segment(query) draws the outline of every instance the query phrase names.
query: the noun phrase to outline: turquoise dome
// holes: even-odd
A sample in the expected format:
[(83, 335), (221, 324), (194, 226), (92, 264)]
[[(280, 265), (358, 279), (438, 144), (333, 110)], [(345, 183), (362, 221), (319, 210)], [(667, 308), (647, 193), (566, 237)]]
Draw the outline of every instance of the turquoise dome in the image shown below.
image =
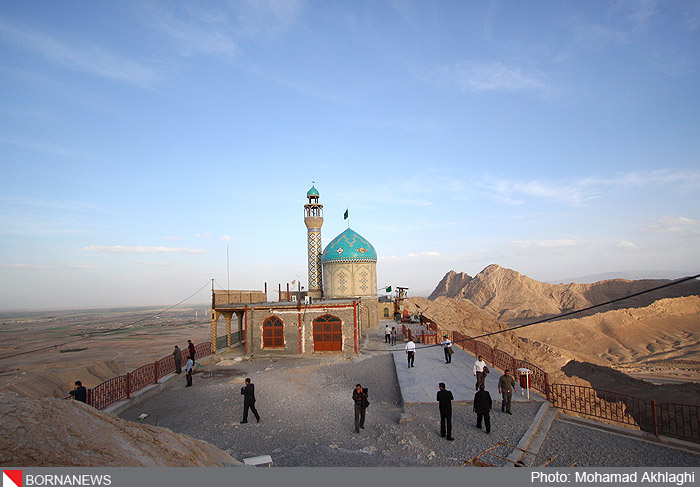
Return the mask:
[(321, 263), (348, 262), (377, 262), (377, 255), (375, 250), (371, 243), (352, 229), (348, 228), (332, 240), (326, 247), (322, 253)]
[(307, 193), (307, 197), (319, 197), (319, 193), (317, 189), (313, 186), (312, 187)]

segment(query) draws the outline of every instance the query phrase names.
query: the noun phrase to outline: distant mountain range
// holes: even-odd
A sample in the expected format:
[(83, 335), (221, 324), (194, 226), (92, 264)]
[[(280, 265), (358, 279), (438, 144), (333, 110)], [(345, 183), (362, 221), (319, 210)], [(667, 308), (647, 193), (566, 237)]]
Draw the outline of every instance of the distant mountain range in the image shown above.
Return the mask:
[(652, 279), (661, 280), (670, 279), (672, 280), (684, 277), (688, 275), (678, 271), (660, 271), (652, 270), (648, 271), (636, 270), (628, 271), (610, 272), (583, 276), (556, 281), (547, 281), (551, 283), (593, 283), (605, 280), (620, 279), (633, 280)]
[[(637, 280), (617, 279), (602, 280), (592, 283), (572, 283), (551, 284), (537, 281), (515, 271), (492, 264), (473, 277), (465, 273), (458, 273), (452, 270), (445, 275), (428, 299), (433, 300), (440, 296), (468, 300), (478, 307), (489, 312), (499, 320), (512, 324), (525, 320), (554, 316), (572, 310), (585, 308), (650, 289), (671, 282), (663, 279), (641, 279)], [(647, 306), (659, 299), (695, 295), (700, 295), (700, 281), (693, 280), (612, 304), (586, 314), (625, 308), (634, 308)]]

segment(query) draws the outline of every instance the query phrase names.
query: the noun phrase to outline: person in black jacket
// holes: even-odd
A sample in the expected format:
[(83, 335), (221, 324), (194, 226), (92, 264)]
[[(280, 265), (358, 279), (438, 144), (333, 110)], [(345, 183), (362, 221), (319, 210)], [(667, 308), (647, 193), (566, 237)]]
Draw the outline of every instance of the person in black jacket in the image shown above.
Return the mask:
[(362, 388), (361, 384), (357, 384), (352, 395), (354, 403), (355, 419), (355, 432), (359, 433), (360, 428), (364, 430), (365, 416), (365, 411), (368, 404), (368, 388)]
[(449, 441), (453, 441), (452, 432), (451, 415), (452, 417), (451, 402), (454, 398), (451, 392), (445, 389), (445, 383), (439, 383), (439, 390), (436, 398), (439, 403), (439, 407), (441, 424), (440, 428), (441, 430), (441, 437), (445, 437)]
[(81, 381), (75, 381), (75, 385), (74, 389), (69, 392), (69, 395), (72, 396), (72, 399), (85, 403), (87, 398), (87, 389), (83, 386)]
[(253, 413), (256, 418), (256, 422), (260, 422), (260, 417), (255, 407), (256, 400), (254, 394), (254, 384), (252, 384), (250, 378), (245, 378), (245, 386), (241, 388), (241, 394), (244, 395), (244, 408), (243, 421), (242, 419), (241, 424), (247, 423), (248, 412), (249, 408)]
[(486, 429), (486, 433), (490, 433), (490, 418), (489, 414), (492, 404), (492, 400), (488, 391), (484, 390), (484, 384), (480, 384), (479, 391), (475, 394), (474, 401), (474, 410), (477, 414), (477, 427), (481, 430), (482, 417), (484, 421)]

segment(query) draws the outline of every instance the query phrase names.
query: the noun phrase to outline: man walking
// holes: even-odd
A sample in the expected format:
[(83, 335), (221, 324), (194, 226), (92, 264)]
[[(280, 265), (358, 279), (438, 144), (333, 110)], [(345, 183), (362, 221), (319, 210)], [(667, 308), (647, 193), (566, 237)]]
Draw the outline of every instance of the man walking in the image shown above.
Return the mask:
[(412, 340), (412, 338), (408, 338), (410, 339), (406, 345), (405, 349), (407, 356), (408, 364), (408, 368), (414, 367), (415, 344)]
[(476, 390), (478, 391), (480, 387), (484, 385), (485, 376), (488, 372), (487, 364), (483, 360), (483, 356), (479, 355), (477, 360), (474, 365), (473, 369), (474, 375), (476, 378)]
[(445, 363), (447, 364), (451, 363), (452, 349), (452, 342), (449, 340), (448, 335), (444, 335), (444, 339), (442, 343), (444, 352), (445, 359)]
[(488, 391), (485, 390), (483, 384), (481, 384), (479, 390), (475, 395), (473, 408), (477, 415), (477, 427), (481, 430), (482, 417), (485, 424), (487, 434), (490, 433), (490, 417), (489, 413), (492, 405), (492, 400)]
[(193, 357), (189, 356), (185, 366), (184, 368), (186, 373), (186, 383), (187, 383), (186, 387), (188, 387), (192, 386), (192, 379), (193, 367), (194, 363), (192, 358)]
[(368, 388), (362, 388), (361, 384), (357, 384), (352, 395), (354, 403), (355, 421), (355, 433), (360, 433), (359, 429), (364, 429), (365, 417), (365, 413), (366, 409), (369, 404), (368, 399)]
[(385, 343), (391, 343), (391, 329), (389, 325), (387, 324), (385, 327)]
[(511, 414), (511, 405), (512, 395), (516, 390), (516, 384), (514, 378), (510, 374), (509, 369), (505, 369), (504, 374), (499, 378), (498, 389), (502, 397), (502, 412), (506, 412), (507, 414)]
[(445, 437), (449, 441), (453, 441), (452, 432), (451, 415), (452, 417), (451, 402), (454, 398), (451, 392), (445, 389), (445, 383), (439, 383), (439, 390), (436, 398), (439, 403), (440, 419), (440, 425), (441, 437)]
[(255, 407), (256, 400), (254, 394), (254, 384), (252, 384), (250, 378), (245, 378), (245, 386), (241, 388), (241, 394), (244, 395), (244, 407), (243, 420), (239, 423), (243, 424), (247, 423), (248, 413), (249, 408), (253, 413), (258, 423), (260, 422), (260, 417)]
[(181, 369), (182, 355), (181, 351), (177, 345), (176, 344), (173, 353), (176, 371), (177, 375), (181, 373)]
[(392, 346), (396, 345), (397, 335), (396, 327), (392, 327), (391, 330), (391, 344)]

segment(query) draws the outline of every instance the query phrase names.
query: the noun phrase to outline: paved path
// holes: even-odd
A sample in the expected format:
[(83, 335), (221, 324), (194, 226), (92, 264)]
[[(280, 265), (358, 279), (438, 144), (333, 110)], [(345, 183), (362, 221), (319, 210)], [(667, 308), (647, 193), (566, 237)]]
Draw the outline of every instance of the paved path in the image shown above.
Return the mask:
[[(473, 373), (473, 367), (476, 357), (458, 347), (453, 346), (454, 353), (450, 364), (445, 364), (443, 346), (428, 346), (417, 344), (414, 367), (408, 369), (405, 348), (405, 341), (397, 341), (397, 345), (386, 348), (393, 351), (394, 362), (404, 404), (419, 403), (435, 403), (439, 382), (444, 382), (447, 389), (451, 391), (456, 401), (465, 401), (472, 402), (476, 391), (475, 387), (476, 379)], [(493, 400), (500, 403), (501, 399), (498, 390), (498, 381), (502, 372), (488, 365), (491, 371), (486, 378), (485, 385)], [(516, 386), (518, 391), (512, 398), (512, 402), (545, 402), (544, 398), (531, 390), (529, 399), (521, 394), (520, 386)], [(378, 340), (383, 346), (383, 335), (375, 335), (371, 333), (369, 339)]]

